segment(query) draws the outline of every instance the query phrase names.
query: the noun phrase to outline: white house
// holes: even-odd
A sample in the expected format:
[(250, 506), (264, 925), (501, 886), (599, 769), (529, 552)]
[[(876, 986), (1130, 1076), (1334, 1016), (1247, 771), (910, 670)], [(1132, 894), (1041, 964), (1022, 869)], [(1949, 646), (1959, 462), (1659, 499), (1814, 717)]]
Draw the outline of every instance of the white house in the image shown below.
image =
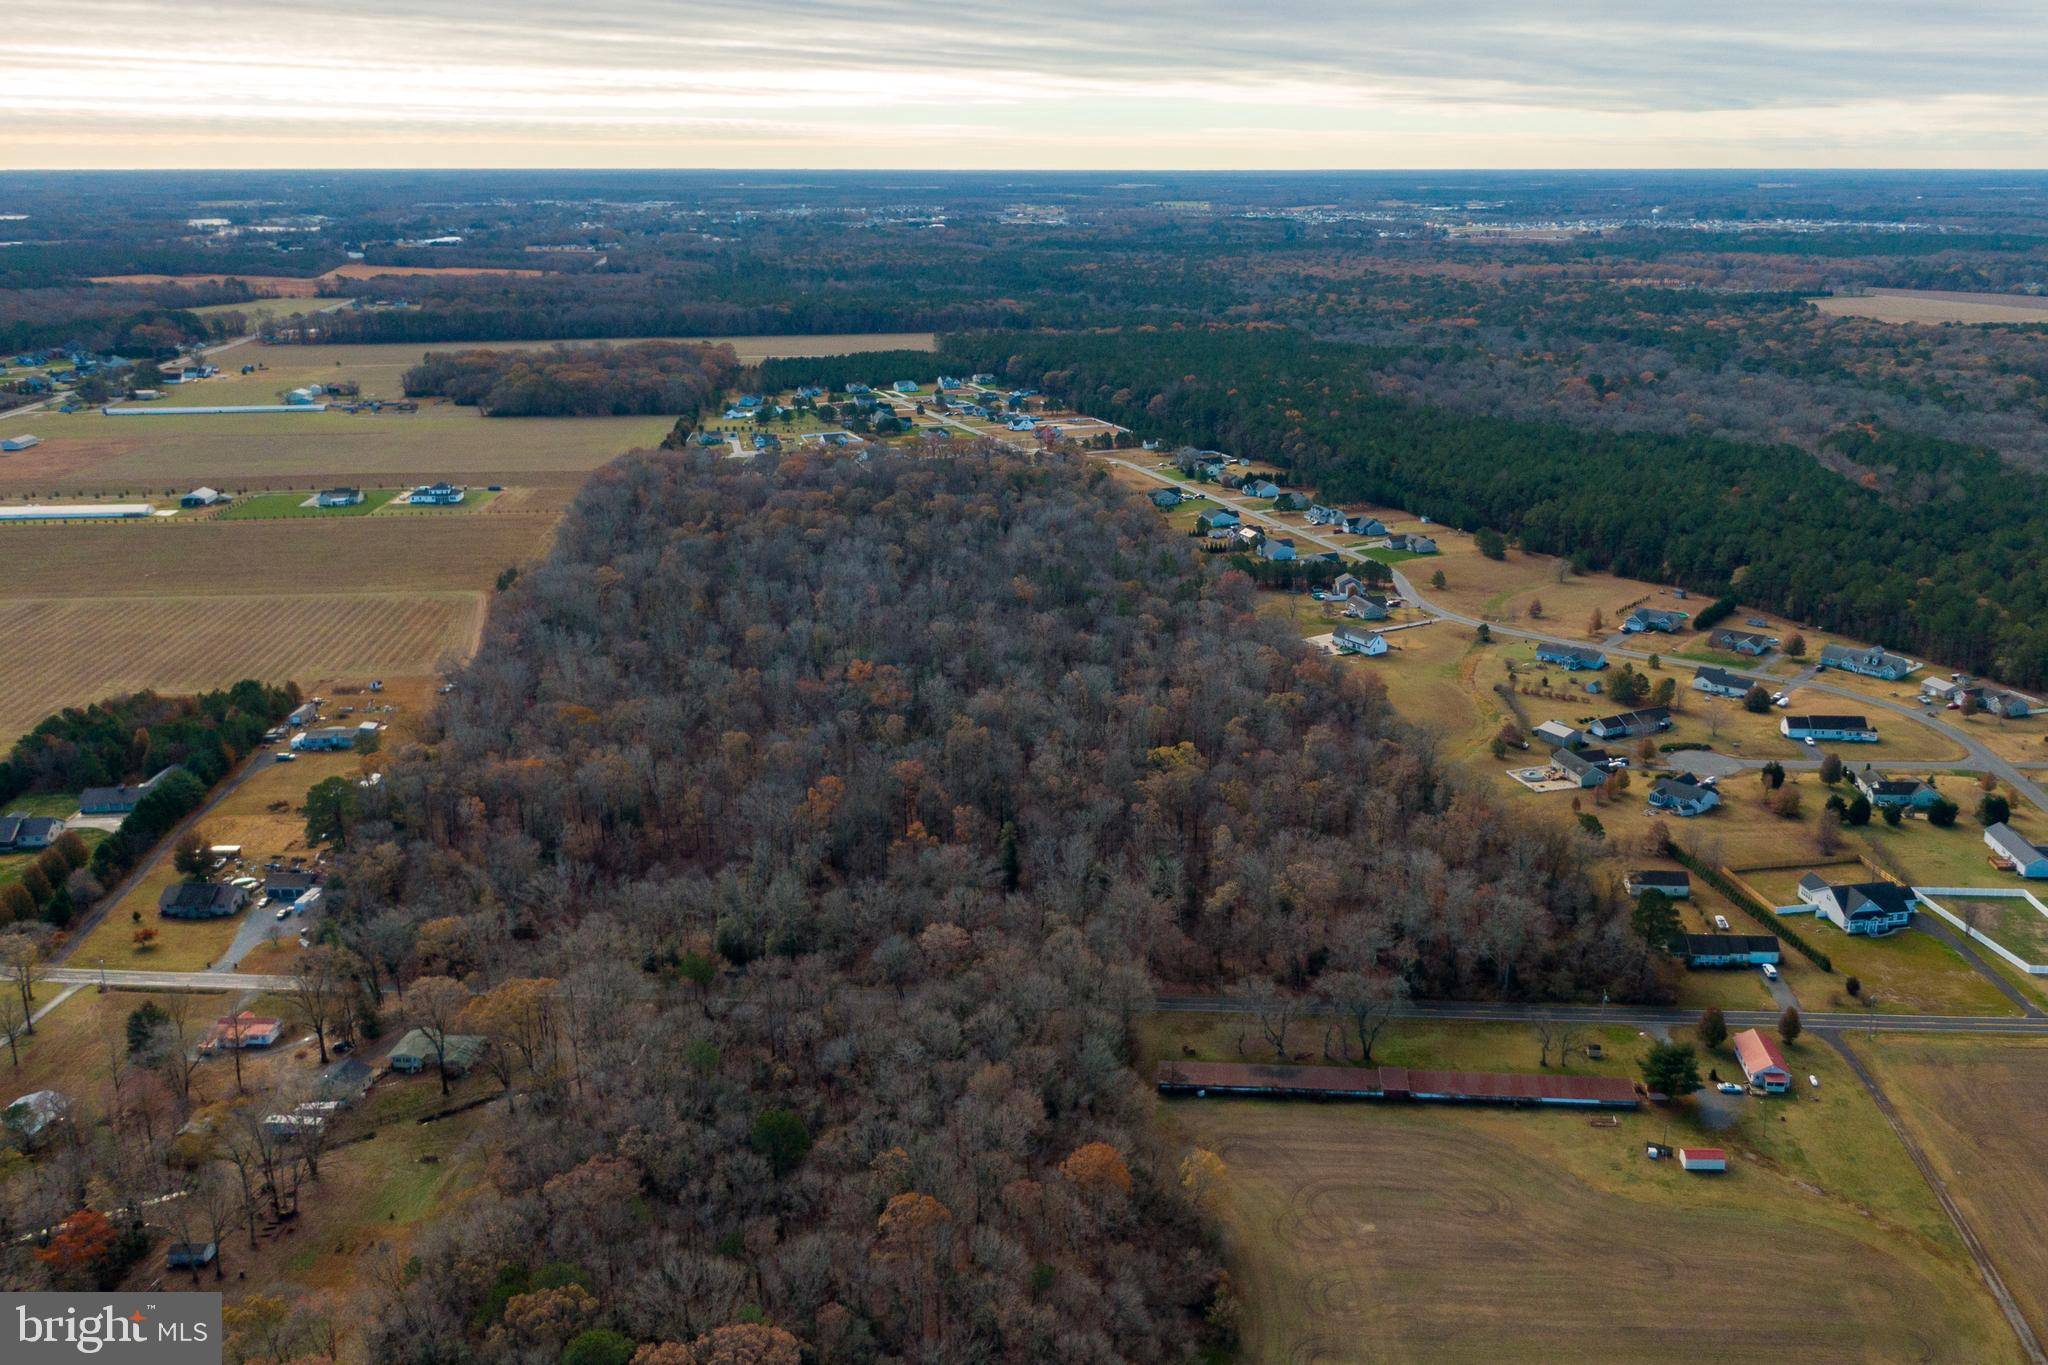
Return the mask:
[(1736, 698), (1744, 697), (1752, 685), (1751, 681), (1717, 667), (1703, 666), (1696, 671), (1691, 687), (1696, 690), (1713, 695)]
[(1340, 625), (1333, 634), (1333, 641), (1338, 651), (1345, 654), (1359, 654), (1371, 657), (1383, 655), (1388, 651), (1388, 645), (1381, 633), (1349, 625)]
[(1780, 728), (1782, 734), (1796, 742), (1808, 739), (1847, 742), (1878, 742), (1878, 732), (1862, 715), (1810, 715), (1806, 716), (1788, 716), (1781, 719)]
[(1828, 920), (1848, 934), (1861, 936), (1883, 936), (1910, 925), (1918, 900), (1910, 888), (1883, 881), (1833, 886), (1816, 874), (1808, 873), (1799, 880), (1796, 893), (1801, 901), (1814, 906), (1817, 915)]

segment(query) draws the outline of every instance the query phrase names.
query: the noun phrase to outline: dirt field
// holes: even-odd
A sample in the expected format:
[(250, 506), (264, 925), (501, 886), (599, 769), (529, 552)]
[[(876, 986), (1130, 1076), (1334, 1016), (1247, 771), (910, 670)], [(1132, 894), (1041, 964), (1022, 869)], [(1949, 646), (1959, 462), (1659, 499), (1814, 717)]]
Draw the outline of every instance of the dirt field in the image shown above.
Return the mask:
[(1866, 1061), (1971, 1222), (2036, 1333), (2048, 1332), (2048, 1147), (2041, 1138), (2048, 1129), (2048, 1048), (2041, 1041), (1883, 1035), (1874, 1041), (1858, 1038), (1851, 1044)]
[(2032, 295), (1988, 294), (1933, 290), (1873, 289), (1865, 296), (1829, 296), (1811, 300), (1820, 311), (1831, 315), (1869, 318), (1883, 322), (1929, 324), (1952, 323), (2048, 323), (2048, 297)]
[(0, 636), (9, 646), (0, 655), (0, 743), (6, 743), (56, 709), (146, 688), (179, 693), (221, 686), (248, 676), (275, 683), (337, 674), (392, 675), (430, 672), (444, 659), (468, 654), (480, 625), (482, 594), (444, 592), (353, 596), (339, 595), (0, 600)]
[[(1592, 1129), (1584, 1115), (1179, 1100), (1161, 1108), (1182, 1135), (1221, 1154), (1230, 1172), (1223, 1216), (1236, 1274), (1249, 1306), (1244, 1359), (1264, 1361), (1734, 1361), (2015, 1360), (2017, 1350), (2001, 1318), (1954, 1248), (1837, 1201), (1767, 1156), (1740, 1150), (1730, 1175), (1705, 1179), (1642, 1160), (1642, 1144), (1666, 1126), (1656, 1115), (1629, 1115), (1614, 1129)], [(1746, 1286), (1764, 1286), (1770, 1312), (1745, 1312)]]
[(321, 282), (338, 279), (362, 280), (385, 276), (454, 276), (491, 275), (537, 277), (547, 273), (536, 269), (497, 269), (489, 268), (384, 266), (351, 262), (316, 277), (241, 275), (185, 275), (139, 274), (92, 277), (94, 283), (195, 286), (220, 283), (229, 279), (238, 279), (260, 294), (282, 297), (315, 297)]

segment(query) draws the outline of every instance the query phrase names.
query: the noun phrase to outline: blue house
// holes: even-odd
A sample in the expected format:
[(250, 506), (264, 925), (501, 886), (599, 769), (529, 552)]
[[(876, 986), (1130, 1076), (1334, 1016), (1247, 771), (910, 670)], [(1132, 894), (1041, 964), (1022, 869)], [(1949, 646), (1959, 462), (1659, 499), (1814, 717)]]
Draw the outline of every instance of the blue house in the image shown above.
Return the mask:
[(1630, 612), (1622, 624), (1623, 631), (1630, 633), (1658, 632), (1665, 633), (1675, 633), (1683, 629), (1690, 616), (1686, 612), (1639, 607)]
[(1779, 941), (1772, 935), (1703, 934), (1687, 934), (1684, 954), (1687, 966), (1693, 969), (1755, 966), (1765, 963), (1778, 964), (1782, 959)]
[(351, 727), (322, 727), (307, 730), (293, 737), (289, 746), (292, 751), (313, 752), (346, 750), (354, 747), (358, 731)]
[(1260, 551), (1262, 558), (1272, 561), (1291, 561), (1297, 558), (1296, 544), (1292, 539), (1282, 538), (1269, 538), (1261, 544)]
[(900, 394), (907, 394), (916, 393), (918, 386), (915, 381), (905, 380), (894, 381), (893, 387), (894, 391)]
[(1941, 800), (1938, 790), (1928, 783), (1915, 779), (1886, 779), (1867, 766), (1854, 777), (1855, 785), (1875, 808), (1929, 809)]
[(1539, 662), (1555, 664), (1572, 671), (1591, 669), (1595, 670), (1607, 667), (1605, 656), (1599, 651), (1575, 645), (1546, 642), (1540, 642), (1536, 648), (1535, 656)]
[(1910, 888), (1884, 881), (1832, 886), (1815, 873), (1808, 873), (1798, 883), (1797, 894), (1800, 900), (1814, 907), (1817, 915), (1834, 923), (1846, 933), (1859, 936), (1883, 936), (1905, 927), (1911, 922), (1918, 900)]
[(1697, 670), (1691, 686), (1695, 690), (1719, 696), (1738, 698), (1745, 697), (1753, 683), (1749, 680), (1714, 666), (1702, 666)]
[(2048, 850), (2031, 843), (2003, 821), (1985, 828), (1983, 837), (1985, 844), (1991, 849), (1995, 861), (2008, 870), (2026, 879), (2048, 878)]
[(1266, 479), (1254, 479), (1242, 485), (1240, 490), (1245, 496), (1262, 499), (1279, 497), (1283, 490), (1275, 483)]
[(1240, 525), (1240, 518), (1237, 513), (1228, 509), (1219, 508), (1200, 514), (1197, 519), (1197, 529), (1203, 531), (1235, 528)]
[(1815, 740), (1874, 743), (1878, 741), (1878, 732), (1862, 715), (1811, 715), (1782, 717), (1780, 723), (1781, 734), (1796, 741)]
[(823, 398), (827, 392), (823, 388), (815, 385), (804, 385), (797, 388), (794, 392), (794, 396), (800, 400), (808, 399), (812, 400)]

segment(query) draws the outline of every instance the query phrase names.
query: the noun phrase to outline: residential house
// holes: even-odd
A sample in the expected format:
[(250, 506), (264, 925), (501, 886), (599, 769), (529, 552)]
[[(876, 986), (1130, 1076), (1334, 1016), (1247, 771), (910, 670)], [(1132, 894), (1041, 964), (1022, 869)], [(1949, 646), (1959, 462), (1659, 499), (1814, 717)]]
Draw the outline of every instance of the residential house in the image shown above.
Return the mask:
[(1649, 808), (1685, 818), (1695, 817), (1706, 813), (1720, 804), (1718, 792), (1711, 782), (1703, 781), (1688, 774), (1662, 778), (1655, 782), (1648, 797)]
[(41, 437), (31, 434), (25, 434), (0, 440), (0, 452), (13, 453), (32, 448), (41, 443)]
[(1197, 529), (1203, 531), (1237, 528), (1241, 523), (1241, 519), (1236, 512), (1223, 508), (1218, 508), (1198, 514), (1196, 523)]
[(1389, 536), (1389, 548), (1398, 551), (1402, 551), (1416, 555), (1432, 555), (1440, 552), (1437, 542), (1429, 536), (1416, 533), (1396, 533)]
[(358, 732), (357, 728), (342, 726), (313, 728), (304, 731), (292, 738), (289, 745), (291, 750), (299, 752), (339, 751), (354, 748)]
[(1612, 770), (1612, 756), (1602, 749), (1574, 749), (1559, 748), (1551, 753), (1551, 763), (1573, 779), (1583, 788), (1595, 788), (1606, 780)]
[(358, 505), (364, 502), (365, 496), (361, 488), (349, 487), (336, 487), (320, 491), (315, 498), (316, 506), (322, 508), (334, 508)]
[(1580, 646), (1543, 641), (1538, 644), (1535, 651), (1535, 658), (1540, 662), (1558, 665), (1572, 671), (1605, 669), (1608, 662), (1600, 651)]
[(1714, 631), (1708, 637), (1709, 647), (1751, 657), (1761, 657), (1780, 645), (1779, 637), (1756, 632), (1729, 628), (1721, 628)]
[(907, 380), (898, 380), (893, 383), (892, 387), (894, 391), (900, 394), (912, 394), (916, 392), (918, 387), (915, 381)]
[(228, 497), (215, 488), (200, 486), (180, 498), (180, 506), (188, 509), (209, 507), (229, 501)]
[(1338, 651), (1345, 654), (1357, 654), (1376, 657), (1388, 652), (1388, 644), (1380, 633), (1349, 625), (1340, 625), (1333, 634), (1333, 641)]
[(318, 884), (316, 875), (308, 871), (286, 870), (268, 872), (264, 878), (263, 889), (265, 899), (271, 901), (294, 901)]
[(1321, 526), (1341, 526), (1344, 520), (1344, 515), (1340, 509), (1322, 504), (1314, 504), (1307, 509), (1306, 518), (1310, 524)]
[(1240, 492), (1247, 497), (1263, 499), (1278, 498), (1284, 490), (1276, 483), (1266, 478), (1254, 478), (1246, 481), (1240, 486)]
[(1782, 717), (1779, 727), (1783, 735), (1796, 741), (1803, 740), (1875, 743), (1879, 738), (1877, 730), (1862, 715), (1809, 715)]
[(286, 718), (286, 722), (292, 729), (303, 729), (318, 718), (318, 703), (309, 701), (301, 704), (292, 710)]
[(1782, 959), (1779, 941), (1775, 935), (1686, 934), (1683, 955), (1690, 969), (1741, 967), (1780, 963)]
[(1362, 514), (1353, 514), (1346, 517), (1343, 522), (1343, 527), (1347, 534), (1364, 537), (1381, 537), (1389, 534), (1388, 528), (1378, 518)]
[(1347, 598), (1364, 592), (1365, 584), (1356, 574), (1346, 573), (1338, 576), (1333, 582), (1328, 595), (1334, 598)]
[(762, 396), (749, 394), (739, 397), (731, 404), (732, 408), (743, 413), (751, 413), (764, 407), (766, 399)]
[(1890, 653), (1879, 647), (1860, 648), (1832, 644), (1823, 646), (1818, 667), (1839, 669), (1891, 681), (1900, 681), (1920, 666), (1905, 656)]
[(202, 1242), (175, 1241), (168, 1244), (166, 1255), (166, 1269), (193, 1271), (203, 1269), (213, 1263), (217, 1255), (217, 1242)]
[(1628, 874), (1624, 881), (1624, 892), (1631, 897), (1638, 896), (1649, 890), (1657, 890), (1672, 899), (1690, 899), (1690, 876), (1686, 871), (1638, 870)]
[(1924, 810), (1932, 807), (1941, 799), (1938, 790), (1930, 784), (1916, 779), (1887, 779), (1867, 765), (1853, 777), (1853, 782), (1874, 807), (1881, 809), (1889, 807)]
[(216, 1020), (198, 1046), (200, 1051), (206, 1053), (270, 1047), (282, 1037), (284, 1025), (281, 1019), (257, 1016), (251, 1011), (244, 1010), (235, 1015)]
[(1310, 504), (1306, 495), (1298, 492), (1288, 491), (1279, 494), (1275, 500), (1275, 511), (1305, 511)]
[(1164, 488), (1153, 491), (1149, 496), (1151, 503), (1164, 510), (1176, 509), (1183, 499), (1181, 492), (1177, 489)]
[(9, 814), (0, 817), (0, 852), (27, 852), (47, 848), (66, 828), (65, 822), (58, 818)]
[(129, 814), (174, 768), (165, 768), (140, 784), (126, 784), (118, 786), (89, 788), (82, 792), (79, 801), (80, 813), (88, 815)]
[(1877, 881), (1833, 886), (1815, 873), (1808, 873), (1797, 883), (1796, 894), (1801, 901), (1813, 906), (1818, 917), (1825, 918), (1847, 933), (1860, 936), (1883, 936), (1906, 926), (1911, 922), (1918, 901), (1911, 889), (1891, 882)]
[(808, 384), (797, 387), (794, 391), (794, 397), (798, 400), (812, 400), (823, 399), (826, 395), (826, 391), (823, 387), (812, 384)]
[(1790, 1089), (1792, 1078), (1776, 1040), (1754, 1028), (1735, 1033), (1730, 1040), (1738, 1062), (1751, 1086), (1768, 1093), (1781, 1094)]
[(1969, 680), (1963, 675), (1955, 675), (1948, 679), (1934, 678), (1923, 681), (1920, 696), (1922, 701), (1939, 701), (1955, 707), (1971, 706), (1999, 717), (2010, 719), (2024, 718), (2040, 708), (2033, 699), (1980, 681)]
[[(437, 1052), (433, 1042), (425, 1031), (415, 1028), (404, 1035), (389, 1055), (388, 1062), (393, 1070), (406, 1074), (416, 1074), (436, 1066)], [(458, 1076), (466, 1073), (482, 1055), (489, 1041), (481, 1035), (446, 1034), (440, 1052), (442, 1064), (449, 1075)]]
[(984, 386), (993, 385), (996, 381), (997, 376), (990, 372), (977, 372), (970, 377), (973, 384)]
[(1284, 561), (1297, 559), (1296, 543), (1290, 538), (1268, 537), (1260, 547), (1260, 556), (1271, 561)]
[(1363, 595), (1350, 600), (1345, 609), (1345, 615), (1364, 621), (1381, 621), (1389, 619), (1391, 612), (1391, 605), (1385, 597), (1374, 595)]
[(1536, 724), (1532, 732), (1533, 737), (1553, 748), (1576, 749), (1584, 742), (1584, 737), (1578, 729), (1555, 719)]
[(0, 1110), (0, 1125), (26, 1147), (36, 1146), (69, 1119), (72, 1107), (70, 1098), (62, 1092), (50, 1089), (43, 1089), (22, 1095)]
[(461, 503), (466, 495), (463, 489), (441, 481), (413, 489), (408, 497), (408, 503), (415, 505), (453, 505)]
[(1669, 730), (1672, 726), (1671, 713), (1668, 707), (1652, 707), (1604, 717), (1595, 720), (1588, 728), (1591, 734), (1603, 740), (1612, 740), (1634, 738)]
[(1686, 612), (1643, 607), (1637, 607), (1624, 618), (1621, 629), (1625, 632), (1632, 633), (1656, 632), (1665, 633), (1676, 633), (1682, 631), (1690, 618)]
[(1718, 667), (1703, 666), (1696, 670), (1692, 685), (1692, 689), (1713, 695), (1736, 698), (1744, 697), (1755, 683)]
[(2048, 850), (2025, 839), (2003, 821), (1985, 828), (1983, 840), (1992, 851), (1994, 864), (2027, 879), (2048, 878)]
[(158, 907), (160, 915), (169, 919), (192, 920), (216, 919), (232, 916), (242, 908), (246, 894), (243, 888), (226, 883), (188, 882), (177, 883), (164, 889), (159, 896)]

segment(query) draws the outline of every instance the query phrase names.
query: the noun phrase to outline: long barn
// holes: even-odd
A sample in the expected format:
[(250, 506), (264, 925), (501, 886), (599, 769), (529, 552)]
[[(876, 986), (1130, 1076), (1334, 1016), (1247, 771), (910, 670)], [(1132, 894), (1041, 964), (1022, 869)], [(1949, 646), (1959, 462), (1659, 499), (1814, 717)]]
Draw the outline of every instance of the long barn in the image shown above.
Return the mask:
[(1339, 1067), (1243, 1064), (1180, 1061), (1160, 1063), (1156, 1083), (1162, 1095), (1445, 1102), (1607, 1108), (1636, 1108), (1639, 1101), (1635, 1085), (1625, 1078), (1423, 1070), (1394, 1067)]

